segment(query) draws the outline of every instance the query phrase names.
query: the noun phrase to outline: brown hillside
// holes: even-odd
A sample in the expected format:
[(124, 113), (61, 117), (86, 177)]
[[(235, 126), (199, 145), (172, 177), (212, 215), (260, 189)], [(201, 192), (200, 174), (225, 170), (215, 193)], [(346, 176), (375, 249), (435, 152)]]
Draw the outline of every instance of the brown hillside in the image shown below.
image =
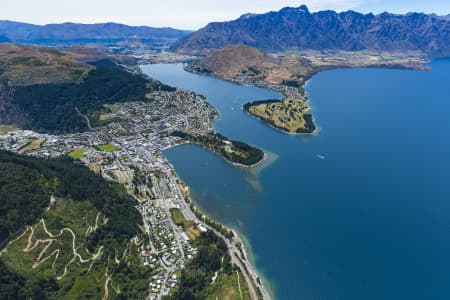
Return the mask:
[(13, 44), (0, 44), (0, 78), (7, 81), (10, 86), (39, 84), (50, 83), (58, 83), (78, 81), (84, 77), (92, 67), (78, 60), (79, 56), (68, 52), (63, 52), (50, 48), (17, 45)]
[[(191, 65), (192, 70), (204, 73), (209, 73), (222, 78), (237, 80), (244, 77), (251, 80), (262, 80), (271, 83), (279, 84), (285, 81), (302, 81), (298, 74), (303, 74), (305, 70), (309, 70), (310, 66), (310, 62), (298, 57), (288, 57), (281, 59), (269, 56), (263, 53), (257, 49), (252, 47), (241, 45), (232, 45), (212, 52), (206, 57)], [(303, 72), (299, 72), (300, 68)]]

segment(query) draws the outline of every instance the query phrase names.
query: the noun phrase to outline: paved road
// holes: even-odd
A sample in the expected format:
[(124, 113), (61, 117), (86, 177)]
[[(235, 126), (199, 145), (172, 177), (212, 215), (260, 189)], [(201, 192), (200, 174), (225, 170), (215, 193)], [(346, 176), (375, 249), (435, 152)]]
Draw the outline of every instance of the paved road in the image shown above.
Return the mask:
[[(205, 223), (197, 217), (186, 203), (183, 203), (182, 210), (184, 216), (188, 219), (201, 224), (205, 227), (211, 230), (225, 241), (229, 250), (230, 255), (233, 263), (237, 265), (240, 269), (245, 278), (251, 294), (252, 299), (258, 300), (258, 296), (254, 287), (255, 286), (259, 287), (263, 295), (263, 300), (271, 300), (270, 296), (261, 284), (257, 280), (258, 276), (254, 270), (253, 266), (250, 264), (247, 256), (245, 250), (243, 251), (244, 253), (245, 260), (240, 260), (239, 257), (240, 249), (237, 248), (236, 244), (238, 241), (242, 245), (244, 245), (237, 233), (233, 231), (234, 235), (232, 242), (228, 239), (219, 232)], [(180, 195), (182, 195), (179, 189), (177, 184), (176, 186)], [(246, 267), (244, 269), (243, 263)], [(247, 269), (249, 273), (246, 272)]]

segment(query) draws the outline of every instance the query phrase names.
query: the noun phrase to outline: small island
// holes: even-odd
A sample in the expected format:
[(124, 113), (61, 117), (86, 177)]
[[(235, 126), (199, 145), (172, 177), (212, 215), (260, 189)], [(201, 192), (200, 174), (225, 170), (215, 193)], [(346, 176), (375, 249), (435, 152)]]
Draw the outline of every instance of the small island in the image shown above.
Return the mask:
[(243, 106), (243, 109), (255, 117), (284, 132), (292, 134), (313, 133), (316, 128), (313, 121), (312, 115), (308, 113), (309, 107), (305, 101), (290, 98), (286, 98), (282, 100), (271, 100), (259, 101), (248, 103)]

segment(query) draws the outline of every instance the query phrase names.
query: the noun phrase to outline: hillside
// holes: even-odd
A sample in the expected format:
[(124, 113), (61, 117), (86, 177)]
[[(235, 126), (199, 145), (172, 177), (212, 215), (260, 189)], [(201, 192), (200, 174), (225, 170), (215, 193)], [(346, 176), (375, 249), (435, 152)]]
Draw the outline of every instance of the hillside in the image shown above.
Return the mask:
[(4, 36), (12, 42), (21, 43), (43, 44), (70, 43), (82, 44), (95, 43), (99, 44), (106, 43), (118, 42), (134, 38), (147, 42), (174, 41), (188, 34), (188, 31), (174, 29), (172, 28), (156, 28), (145, 26), (129, 26), (121, 24), (113, 23), (85, 24), (69, 23), (43, 25), (43, 26), (3, 20), (5, 21), (0, 21), (0, 36)]
[(213, 50), (207, 55), (188, 65), (187, 70), (196, 73), (200, 73), (238, 82), (261, 85), (261, 83), (299, 87), (311, 76), (317, 72), (329, 69), (348, 67), (380, 67), (414, 69), (428, 69), (419, 53), (392, 53), (388, 52), (376, 53), (365, 51), (350, 52), (340, 51), (310, 51), (278, 53), (265, 53), (253, 47), (242, 45), (230, 45), (221, 49)]
[(14, 124), (22, 128), (31, 129), (42, 132), (79, 132), (99, 124), (99, 116), (104, 104), (119, 102), (145, 100), (148, 93), (154, 90), (172, 90), (172, 88), (147, 78), (140, 74), (135, 74), (124, 69), (108, 58), (92, 63), (83, 63), (84, 58), (93, 56), (92, 51), (82, 51), (78, 49), (63, 52), (52, 49), (28, 46), (8, 45), (0, 45), (0, 124)]
[(212, 23), (175, 43), (173, 49), (180, 53), (189, 54), (205, 54), (214, 49), (219, 49), (231, 44), (242, 44), (255, 47), (268, 52), (273, 52), (302, 49), (317, 50), (331, 49), (351, 51), (362, 50), (387, 51), (421, 51), (432, 57), (450, 56), (450, 20), (446, 17), (416, 13), (411, 13), (404, 15), (397, 15), (386, 13), (377, 15), (371, 14), (362, 14), (352, 11), (337, 13), (333, 11), (324, 11), (311, 13), (305, 5), (297, 8), (290, 7), (284, 8), (277, 12), (271, 12), (264, 14), (247, 14), (234, 21)]
[(132, 238), (139, 235), (139, 226), (142, 221), (138, 211), (134, 208), (135, 200), (128, 195), (123, 187), (107, 181), (91, 172), (85, 167), (74, 163), (70, 160), (45, 160), (21, 156), (0, 150), (0, 168), (2, 175), (0, 181), (0, 245), (3, 249), (0, 254), (0, 299), (60, 299), (101, 298), (120, 294), (126, 298), (143, 298), (148, 290), (147, 278), (151, 275), (137, 260), (137, 251), (128, 249), (136, 247), (131, 242)]
[(37, 84), (55, 83), (74, 82), (82, 79), (92, 67), (87, 64), (80, 61), (77, 56), (69, 52), (63, 52), (49, 48), (17, 45), (13, 44), (2, 44), (0, 47), (0, 80), (7, 81), (9, 85), (18, 86)]
[[(295, 80), (295, 74), (289, 69), (298, 66), (301, 62), (292, 63), (289, 67), (282, 65), (278, 59), (267, 55), (255, 48), (241, 45), (231, 45), (215, 51), (214, 51), (204, 58), (190, 65), (189, 69), (195, 72), (214, 75), (215, 76), (228, 79), (237, 79), (241, 77), (245, 77), (250, 80), (262, 80), (271, 83), (279, 84), (285, 80)], [(309, 62), (303, 61), (306, 68)]]

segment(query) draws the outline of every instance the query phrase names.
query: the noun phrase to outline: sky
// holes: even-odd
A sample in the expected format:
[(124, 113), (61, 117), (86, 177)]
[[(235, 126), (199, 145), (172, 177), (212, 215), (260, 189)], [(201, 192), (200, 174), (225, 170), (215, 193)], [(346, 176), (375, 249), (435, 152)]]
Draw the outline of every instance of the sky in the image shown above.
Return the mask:
[(328, 9), (341, 11), (350, 9), (365, 13), (369, 12), (380, 13), (386, 11), (394, 13), (404, 13), (412, 11), (431, 13), (433, 12), (442, 15), (450, 14), (450, 0), (303, 0), (299, 1), (287, 0), (165, 0), (161, 1), (149, 0), (124, 0), (120, 1), (114, 0), (0, 0), (0, 19), (19, 21), (37, 24), (42, 24), (68, 22), (88, 23), (115, 22), (133, 25), (145, 25), (157, 27), (170, 27), (193, 30), (201, 28), (210, 22), (236, 19), (241, 15), (249, 12), (256, 13), (262, 13), (281, 9), (286, 6), (298, 7), (302, 4), (306, 5), (313, 11)]

